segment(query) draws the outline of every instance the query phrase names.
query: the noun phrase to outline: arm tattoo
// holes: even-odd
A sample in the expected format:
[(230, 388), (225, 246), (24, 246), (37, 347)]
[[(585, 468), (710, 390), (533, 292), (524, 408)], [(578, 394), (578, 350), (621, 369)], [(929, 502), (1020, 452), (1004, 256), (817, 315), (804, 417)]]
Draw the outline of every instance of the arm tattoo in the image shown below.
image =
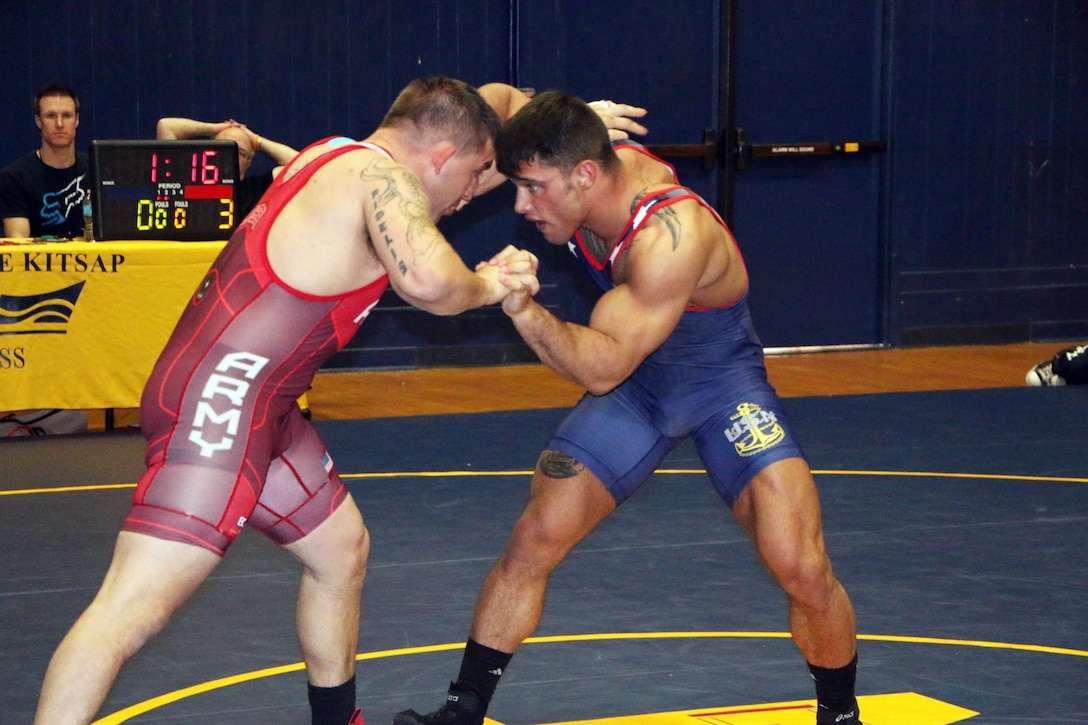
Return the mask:
[(606, 246), (605, 241), (601, 236), (586, 227), (581, 227), (582, 238), (591, 254), (596, 258), (598, 262), (604, 262), (607, 258), (611, 250)]
[(426, 201), (426, 193), (416, 176), (381, 159), (370, 163), (360, 172), (360, 178), (365, 182), (372, 185), (371, 199), (380, 237), (393, 257), (402, 276), (408, 274), (408, 261), (397, 254), (397, 240), (389, 234), (385, 218), (391, 210), (404, 219), (406, 226), (404, 241), (412, 255), (414, 263), (424, 262), (436, 248), (437, 238), (431, 231), (433, 226)]
[[(682, 225), (679, 217), (671, 206), (655, 211), (653, 215), (664, 223), (672, 238), (672, 247), (673, 251), (678, 249), (682, 232)], [(634, 214), (643, 199), (648, 193), (646, 190), (641, 190), (635, 197), (631, 207), (631, 214)]]
[(551, 478), (558, 479), (573, 478), (584, 470), (584, 466), (575, 459), (567, 454), (552, 450), (546, 450), (541, 454), (539, 465), (543, 474)]
[(666, 207), (655, 214), (666, 226), (672, 237), (672, 248), (674, 252), (679, 246), (682, 228), (681, 222), (678, 216), (672, 207)]

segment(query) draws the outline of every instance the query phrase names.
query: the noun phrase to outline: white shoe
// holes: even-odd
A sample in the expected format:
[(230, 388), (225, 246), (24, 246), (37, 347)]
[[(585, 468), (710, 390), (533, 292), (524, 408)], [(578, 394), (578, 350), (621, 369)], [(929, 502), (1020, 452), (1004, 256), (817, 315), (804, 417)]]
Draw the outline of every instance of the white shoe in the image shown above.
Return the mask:
[(1026, 374), (1026, 383), (1033, 386), (1062, 386), (1066, 385), (1065, 379), (1053, 372), (1053, 362), (1048, 360), (1035, 366)]

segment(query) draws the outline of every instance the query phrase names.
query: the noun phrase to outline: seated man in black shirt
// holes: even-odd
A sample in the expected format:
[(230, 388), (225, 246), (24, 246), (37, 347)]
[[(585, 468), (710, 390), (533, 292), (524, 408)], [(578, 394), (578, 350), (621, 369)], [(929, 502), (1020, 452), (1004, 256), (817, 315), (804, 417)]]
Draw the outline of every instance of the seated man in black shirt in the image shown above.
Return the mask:
[(3, 221), (3, 236), (16, 238), (41, 237), (72, 238), (84, 236), (83, 202), (89, 198), (90, 187), (86, 177), (89, 169), (88, 154), (76, 150), (75, 141), (79, 120), (79, 101), (72, 89), (60, 84), (49, 84), (42, 88), (33, 98), (34, 120), (41, 133), (41, 144), (39, 149), (15, 161), (0, 171), (0, 217)]

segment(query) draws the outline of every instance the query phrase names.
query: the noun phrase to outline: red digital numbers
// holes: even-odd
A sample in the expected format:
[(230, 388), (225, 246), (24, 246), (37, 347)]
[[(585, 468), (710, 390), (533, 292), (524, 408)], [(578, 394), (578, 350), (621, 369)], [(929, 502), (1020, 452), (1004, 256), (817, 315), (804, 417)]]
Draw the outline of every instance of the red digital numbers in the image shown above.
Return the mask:
[[(212, 150), (206, 150), (200, 153), (193, 153), (189, 161), (189, 176), (187, 180), (191, 183), (196, 184), (210, 185), (219, 183), (220, 171), (217, 161), (218, 151)], [(151, 183), (155, 183), (180, 180), (171, 167), (173, 159), (169, 156), (163, 156), (160, 167), (160, 155), (157, 151), (151, 154), (150, 179)]]
[[(192, 174), (191, 179), (192, 183), (211, 184), (216, 184), (219, 180), (219, 168), (214, 162), (218, 152), (213, 150), (201, 152), (198, 166), (198, 154), (194, 153), (192, 157), (191, 170)], [(198, 167), (199, 169), (199, 179), (198, 176)]]

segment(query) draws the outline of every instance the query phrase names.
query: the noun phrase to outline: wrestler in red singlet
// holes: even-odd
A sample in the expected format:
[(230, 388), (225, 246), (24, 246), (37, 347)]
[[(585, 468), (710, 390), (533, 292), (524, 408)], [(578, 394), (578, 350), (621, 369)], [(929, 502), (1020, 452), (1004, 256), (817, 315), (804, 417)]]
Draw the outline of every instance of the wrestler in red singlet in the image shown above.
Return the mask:
[(347, 495), (328, 453), (313, 426), (302, 415), (295, 400), (308, 390), (317, 369), (352, 337), (389, 283), (385, 275), (359, 290), (335, 297), (310, 296), (288, 287), (272, 270), (267, 257), (266, 236), (281, 210), (317, 170), (341, 154), (363, 146), (389, 156), (376, 146), (336, 140), (329, 151), (309, 162), (288, 179), (283, 173), (234, 233), (191, 300), (155, 366), (141, 399), (141, 427), (148, 444), (146, 459), (148, 469), (140, 481), (123, 530), (199, 545), (222, 554), (247, 522), (280, 545), (295, 542), (321, 524)]

